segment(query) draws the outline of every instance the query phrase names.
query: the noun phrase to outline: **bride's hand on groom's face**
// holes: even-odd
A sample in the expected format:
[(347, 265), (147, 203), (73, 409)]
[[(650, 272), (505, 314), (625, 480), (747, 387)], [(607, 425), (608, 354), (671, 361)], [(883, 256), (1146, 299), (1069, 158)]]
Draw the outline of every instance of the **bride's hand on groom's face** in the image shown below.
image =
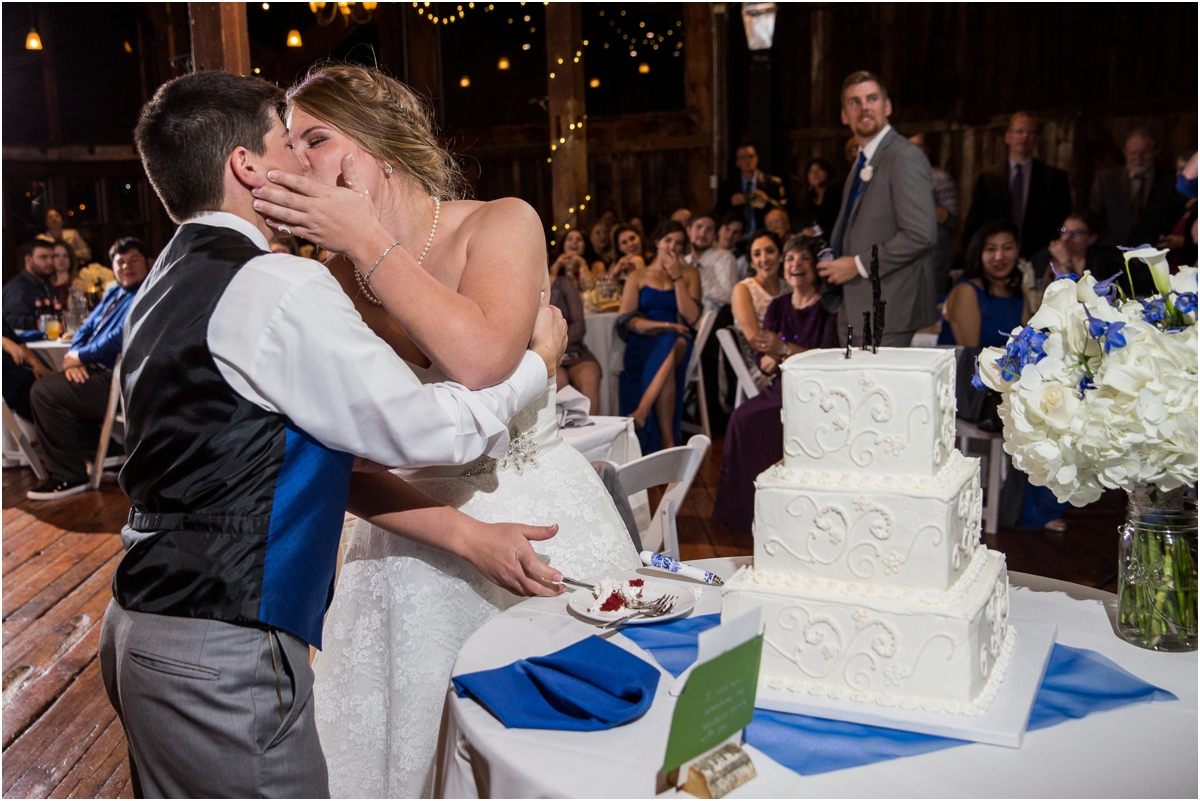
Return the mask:
[(328, 250), (355, 258), (355, 250), (361, 247), (375, 255), (377, 240), (391, 242), (391, 238), (378, 222), (378, 212), (354, 164), (354, 158), (351, 153), (342, 161), (344, 187), (326, 185), (305, 177), (277, 170), (268, 173), (269, 184), (253, 189), (255, 211), (264, 216), (269, 227), (282, 233), (300, 236)]
[(510, 523), (484, 524), (480, 523), (472, 535), (464, 538), (459, 555), (466, 559), (488, 580), (504, 589), (521, 596), (553, 596), (561, 593), (562, 574), (542, 561), (534, 551), (531, 542), (550, 539), (558, 532), (558, 526), (533, 526)]

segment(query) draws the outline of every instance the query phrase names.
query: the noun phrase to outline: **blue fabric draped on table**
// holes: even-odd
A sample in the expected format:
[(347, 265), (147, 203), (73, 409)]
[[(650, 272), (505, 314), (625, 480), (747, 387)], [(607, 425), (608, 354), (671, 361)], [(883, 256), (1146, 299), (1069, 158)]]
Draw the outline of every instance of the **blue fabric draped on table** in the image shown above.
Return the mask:
[(651, 707), (661, 674), (654, 666), (595, 635), (552, 654), (520, 660), (501, 668), (456, 676), (452, 680), (459, 697), (471, 697), (487, 709), (507, 727), (581, 731), (610, 729), (640, 718)]
[[(669, 355), (677, 339), (684, 338), (688, 348), (675, 373), (675, 406), (672, 425), (674, 442), (679, 445), (686, 374), (693, 344), (691, 339), (672, 331), (647, 336), (632, 334), (626, 344), (623, 370), (619, 377), (620, 414), (627, 417), (637, 408), (646, 390)], [(644, 286), (639, 295), (639, 313), (648, 320), (663, 323), (677, 323), (679, 318), (674, 289), (662, 290)], [(652, 410), (643, 429), (637, 433), (643, 454), (648, 454), (661, 449), (661, 433), (656, 412)]]
[[(969, 744), (966, 741), (794, 714), (756, 709), (753, 721), (745, 730), (746, 742), (800, 775), (811, 775)], [(1031, 713), (1028, 730), (1044, 728), (1096, 712), (1136, 703), (1177, 700), (1176, 695), (1146, 683), (1098, 653), (1056, 643)], [(652, 655), (666, 669), (677, 677), (696, 659), (695, 641), (699, 633), (720, 623), (720, 615), (709, 615), (653, 626), (625, 629), (621, 633)]]

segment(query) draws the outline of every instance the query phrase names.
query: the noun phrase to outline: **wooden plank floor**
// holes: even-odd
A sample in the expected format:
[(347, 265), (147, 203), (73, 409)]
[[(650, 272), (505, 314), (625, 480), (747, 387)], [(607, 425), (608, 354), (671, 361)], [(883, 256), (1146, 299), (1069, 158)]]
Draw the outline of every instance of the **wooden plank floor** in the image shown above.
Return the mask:
[[(3, 769), (3, 797), (132, 797), (123, 732), (101, 684), (97, 652), (102, 615), (110, 597), (110, 579), (121, 552), (119, 533), (129, 505), (114, 483), (106, 483), (102, 489), (55, 502), (29, 502), (23, 494), (36, 483), (29, 469), (3, 470)], [(1116, 527), (1123, 518), (1122, 498), (1112, 494), (1087, 509), (1068, 511), (1069, 530), (1061, 535), (1045, 531), (1002, 531), (984, 538), (988, 546), (1006, 552), (1010, 569), (1111, 589), (1116, 588)], [(751, 536), (709, 520), (718, 482), (722, 440), (718, 439), (704, 462), (677, 522), (684, 559), (745, 555), (752, 551)]]

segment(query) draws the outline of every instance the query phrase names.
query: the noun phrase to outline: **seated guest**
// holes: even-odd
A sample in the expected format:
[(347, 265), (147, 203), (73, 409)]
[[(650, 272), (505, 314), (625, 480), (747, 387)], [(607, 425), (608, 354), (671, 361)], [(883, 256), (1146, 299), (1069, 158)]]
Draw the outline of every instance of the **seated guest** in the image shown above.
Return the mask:
[(594, 254), (592, 266), (593, 272), (599, 276), (603, 270), (605, 272), (614, 259), (611, 227), (604, 220), (600, 220), (591, 227), (589, 238), (590, 252)]
[(787, 212), (781, 209), (773, 209), (764, 216), (764, 228), (774, 233), (779, 237), (781, 241), (785, 241), (791, 237), (791, 222)]
[(969, 348), (984, 347), (1004, 347), (1013, 328), (1026, 323), (1030, 315), (1021, 288), (1022, 274), (1017, 268), (1020, 245), (1016, 227), (1010, 220), (993, 220), (978, 228), (969, 246), (963, 278), (952, 288), (945, 303), (944, 322), (938, 342), (942, 345), (956, 345)]
[(698, 272), (684, 263), (682, 256), (686, 233), (678, 222), (666, 221), (655, 234), (656, 257), (652, 262), (631, 272), (625, 284), (620, 310), (619, 325), (625, 326), (629, 333), (624, 358), (624, 369), (619, 378), (620, 414), (634, 418), (643, 454), (677, 445), (682, 414), (683, 392), (693, 341), (691, 328), (701, 316), (701, 284)]
[(57, 302), (62, 309), (68, 308), (71, 289), (81, 285), (78, 283), (79, 265), (69, 245), (61, 240), (54, 243), (53, 259), (55, 274), (51, 280)]
[(716, 220), (711, 214), (702, 213), (693, 217), (686, 229), (688, 240), (688, 252), (685, 258), (686, 263), (697, 270), (700, 276), (704, 310), (718, 310), (730, 304), (734, 285), (737, 281), (737, 265), (734, 256), (727, 250), (714, 246), (716, 234)]
[(755, 147), (747, 142), (737, 148), (735, 161), (739, 172), (722, 182), (718, 190), (718, 211), (722, 213), (732, 209), (741, 213), (748, 231), (752, 233), (765, 225), (764, 217), (768, 210), (787, 206), (786, 191), (782, 179), (758, 170), (759, 158)]
[(36, 379), (53, 372), (24, 343), (20, 342), (17, 334), (4, 322), (3, 327), (3, 397), (5, 402), (14, 413), (27, 420), (33, 419), (29, 398), (31, 389)]
[(577, 229), (567, 232), (563, 237), (559, 253), (552, 264), (550, 270), (551, 276), (566, 275), (574, 282), (577, 290), (587, 290), (593, 287), (598, 276), (593, 273), (591, 265), (586, 256), (587, 243), (582, 231)]
[(52, 304), (55, 298), (55, 293), (51, 282), (55, 274), (54, 257), (54, 243), (46, 238), (38, 237), (22, 245), (23, 270), (7, 282), (3, 288), (3, 317), (5, 324), (17, 333), (37, 330), (39, 305), (48, 302)]
[[(1021, 291), (1021, 273), (1016, 267), (1020, 245), (1016, 226), (1010, 220), (992, 220), (977, 229), (969, 245), (963, 278), (950, 292), (945, 305), (945, 318), (939, 344), (952, 344), (968, 348), (1005, 347), (1011, 330), (1028, 322), (1029, 310)], [(1065, 531), (1065, 523), (1060, 519), (1068, 504), (1057, 502), (1049, 489), (1028, 484), (1014, 467), (1010, 472), (1010, 480), (1025, 483), (1019, 528), (1047, 528), (1053, 531)], [(1011, 497), (1010, 492), (1001, 497)]]
[(97, 444), (96, 427), (104, 418), (111, 386), (114, 364), (122, 349), (125, 316), (149, 270), (145, 245), (138, 239), (128, 237), (118, 240), (109, 250), (117, 282), (76, 333), (63, 360), (63, 372), (46, 376), (34, 384), (30, 398), (34, 421), (50, 475), (43, 485), (26, 493), (31, 500), (48, 500), (66, 497), (86, 490), (88, 486), (86, 460), (93, 455)]
[[(838, 347), (837, 315), (827, 311), (821, 303), (822, 288), (816, 269), (821, 239), (799, 236), (789, 241), (786, 247), (785, 280), (791, 292), (774, 299), (768, 307), (754, 344), (759, 353), (759, 368), (766, 374), (777, 374), (779, 364), (789, 356), (815, 348)], [(783, 381), (775, 380), (760, 393), (734, 410), (727, 428), (718, 489), (712, 517), (714, 521), (745, 531), (750, 531), (753, 518), (754, 479), (764, 470), (782, 458), (783, 434), (781, 418)]]
[[(575, 280), (568, 269), (571, 264), (570, 255), (565, 250), (550, 266), (551, 287), (549, 303), (560, 309), (568, 327), (568, 344), (562, 360), (557, 370), (557, 388), (561, 389), (569, 384), (586, 397), (590, 403), (590, 414), (595, 415), (599, 409), (601, 369), (598, 361), (584, 343), (586, 325), (583, 303)], [(589, 274), (589, 269), (584, 262), (581, 269), (584, 275)], [(572, 231), (578, 238), (582, 241), (582, 232)], [(582, 262), (581, 256), (573, 255), (575, 261)]]
[(60, 212), (55, 209), (49, 209), (46, 214), (45, 221), (47, 229), (45, 235), (52, 240), (60, 240), (67, 243), (76, 259), (81, 263), (85, 263), (91, 260), (92, 254), (89, 246), (76, 229), (64, 228), (64, 221)]
[(1151, 295), (1155, 292), (1152, 278), (1147, 268), (1130, 270), (1134, 279), (1132, 296), (1123, 256), (1117, 248), (1098, 243), (1103, 232), (1100, 221), (1090, 210), (1074, 210), (1064, 221), (1058, 237), (1032, 257), (1032, 267), (1043, 290), (1054, 279), (1056, 270), (1059, 274), (1072, 273), (1080, 277), (1087, 270), (1099, 281), (1120, 273), (1121, 277), (1118, 281), (1126, 297)]
[(753, 276), (745, 279), (735, 286), (732, 303), (735, 328), (739, 334), (737, 339), (754, 381), (761, 390), (771, 383), (772, 377), (758, 369), (758, 353), (753, 344), (758, 338), (767, 309), (774, 300), (784, 294), (790, 294), (792, 290), (780, 277), (781, 265), (785, 258), (797, 259), (801, 250), (799, 236), (788, 241), (794, 247), (786, 255), (781, 253), (782, 248), (778, 237), (771, 231), (765, 229), (753, 235), (750, 248)]
[(738, 281), (749, 276), (750, 272), (749, 262), (744, 251), (746, 246), (743, 240), (745, 224), (741, 214), (734, 209), (725, 213), (720, 220), (717, 239), (717, 246), (734, 254), (738, 269)]
[(833, 168), (829, 161), (823, 158), (811, 158), (805, 172), (806, 189), (804, 210), (812, 215), (826, 237), (831, 236), (840, 208), (841, 197), (839, 193), (830, 189), (833, 178)]
[(693, 214), (691, 210), (682, 207), (677, 209), (671, 214), (670, 219), (674, 221), (678, 222), (686, 228), (692, 220)]
[(612, 278), (623, 279), (631, 272), (645, 267), (645, 250), (641, 233), (631, 224), (619, 224), (613, 231), (612, 236), (616, 249), (616, 257), (608, 271), (608, 276)]

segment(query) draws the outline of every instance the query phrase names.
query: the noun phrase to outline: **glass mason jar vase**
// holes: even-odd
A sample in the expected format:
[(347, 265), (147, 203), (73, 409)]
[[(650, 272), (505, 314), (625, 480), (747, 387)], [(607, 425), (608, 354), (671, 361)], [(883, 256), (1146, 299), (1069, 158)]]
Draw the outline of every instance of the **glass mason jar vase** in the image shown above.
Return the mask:
[(1117, 629), (1122, 638), (1139, 647), (1162, 651), (1197, 651), (1197, 499), (1185, 497), (1183, 488), (1165, 492), (1149, 486), (1139, 486), (1129, 492), (1127, 519), (1120, 529)]

